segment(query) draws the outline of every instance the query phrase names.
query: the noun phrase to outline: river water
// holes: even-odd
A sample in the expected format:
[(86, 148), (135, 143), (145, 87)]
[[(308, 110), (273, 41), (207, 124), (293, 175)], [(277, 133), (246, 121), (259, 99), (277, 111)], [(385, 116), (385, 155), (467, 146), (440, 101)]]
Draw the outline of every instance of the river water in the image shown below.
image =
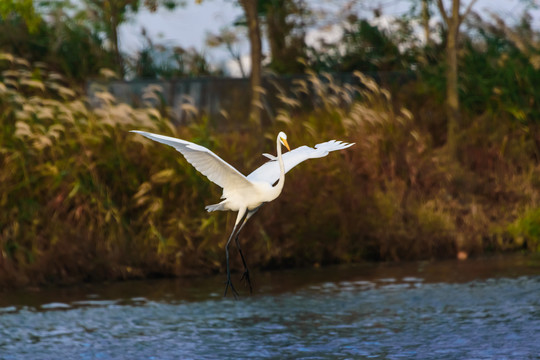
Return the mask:
[(540, 359), (540, 259), (520, 256), (468, 260), (395, 264), (374, 264), (253, 273), (255, 292), (251, 297), (243, 290), (238, 301), (222, 298), (224, 276), (192, 279), (148, 280), (0, 293), (0, 359), (301, 359)]

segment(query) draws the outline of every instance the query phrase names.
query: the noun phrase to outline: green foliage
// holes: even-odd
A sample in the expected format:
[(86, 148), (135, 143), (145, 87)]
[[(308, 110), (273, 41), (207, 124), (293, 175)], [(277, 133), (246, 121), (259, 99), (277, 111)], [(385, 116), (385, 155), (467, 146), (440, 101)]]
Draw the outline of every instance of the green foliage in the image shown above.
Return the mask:
[(534, 208), (527, 211), (519, 218), (508, 226), (507, 231), (513, 238), (517, 240), (517, 246), (525, 246), (534, 251), (539, 252), (540, 250), (540, 208)]
[(112, 67), (112, 54), (104, 49), (102, 41), (98, 34), (92, 32), (84, 22), (68, 16), (61, 9), (54, 12), (53, 21), (48, 22), (40, 21), (33, 32), (29, 32), (21, 18), (15, 17), (0, 21), (0, 30), (3, 35), (0, 39), (0, 50), (31, 61), (47, 62), (47, 66), (67, 76), (70, 80), (80, 82), (90, 77), (96, 77), (102, 67)]
[(185, 77), (215, 75), (219, 75), (219, 71), (213, 71), (210, 65), (207, 61), (204, 53), (200, 53), (195, 49), (184, 49), (180, 47), (171, 47), (164, 44), (155, 44), (147, 35), (143, 29), (142, 34), (145, 41), (144, 47), (128, 61), (129, 72), (137, 78), (149, 78), (153, 79), (160, 78)]
[[(0, 174), (2, 185), (0, 196), (3, 210), (0, 216), (0, 247), (4, 258), (1, 267), (25, 276), (21, 281), (44, 281), (49, 278), (85, 278), (97, 270), (96, 276), (128, 276), (129, 272), (141, 265), (151, 263), (153, 271), (160, 271), (164, 260), (178, 245), (172, 238), (159, 235), (163, 230), (152, 225), (155, 221), (163, 225), (162, 213), (177, 215), (174, 208), (169, 210), (170, 202), (163, 205), (163, 198), (175, 197), (187, 206), (190, 198), (172, 196), (174, 181), (164, 184), (167, 179), (173, 179), (174, 172), (182, 172), (178, 168), (163, 172), (178, 160), (174, 154), (162, 156), (153, 152), (158, 149), (142, 150), (146, 155), (146, 166), (140, 162), (141, 146), (127, 131), (136, 128), (145, 128), (157, 132), (174, 134), (174, 130), (158, 111), (150, 108), (137, 110), (123, 104), (117, 104), (110, 94), (100, 92), (101, 107), (92, 112), (87, 109), (84, 99), (67, 86), (59, 74), (40, 69), (39, 75), (21, 59), (3, 53), (2, 58), (3, 71), (1, 84), (2, 134), (0, 140), (0, 162), (5, 170)], [(169, 221), (167, 226), (174, 228), (173, 234), (177, 234), (185, 225), (198, 228), (198, 224)], [(148, 169), (152, 169), (157, 174), (148, 178)], [(168, 164), (161, 163), (160, 159), (169, 159)], [(199, 187), (199, 181), (190, 184)], [(150, 257), (145, 256), (146, 251), (150, 251)], [(181, 176), (179, 182), (187, 180)]]
[(305, 57), (305, 31), (306, 6), (303, 1), (293, 0), (259, 0), (258, 3), (259, 16), (264, 19), (271, 59), (268, 65), (269, 69), (280, 74), (293, 74), (302, 73), (304, 69), (304, 64), (298, 60)]
[(391, 94), (371, 79), (357, 72), (359, 87), (339, 87), (330, 75), (325, 75), (325, 81), (312, 74), (307, 83), (298, 82), (292, 93), (309, 93), (317, 106), (305, 119), (294, 116), (296, 104), (293, 98), (282, 98), (283, 103), (289, 104), (290, 109), (281, 111), (277, 119), (286, 126), (291, 138), (300, 143), (312, 144), (324, 133), (326, 138), (336, 138), (356, 142), (355, 146), (348, 151), (330, 156), (325, 161), (302, 164), (302, 174), (295, 176), (295, 170), (288, 176), (283, 196), (292, 198), (276, 212), (298, 222), (291, 226), (292, 235), (272, 234), (270, 238), (286, 238), (303, 239), (297, 243), (289, 244), (291, 254), (280, 261), (293, 261), (297, 264), (354, 261), (365, 259), (413, 259), (446, 256), (454, 252), (454, 243), (451, 234), (454, 226), (445, 210), (429, 207), (414, 197), (419, 183), (436, 181), (442, 174), (429, 154), (429, 140), (427, 134), (416, 128), (411, 113), (403, 108), (395, 108)]
[(33, 0), (3, 0), (0, 4), (0, 18), (4, 20), (8, 20), (12, 17), (19, 17), (23, 19), (29, 31), (32, 33), (36, 31), (39, 24), (40, 24), (41, 20), (40, 16), (36, 13)]
[[(474, 115), (478, 115), (488, 112), (500, 116), (508, 116), (523, 124), (536, 123), (540, 112), (538, 101), (540, 97), (540, 73), (539, 69), (540, 49), (536, 43), (537, 34), (531, 29), (529, 19), (524, 15), (522, 22), (509, 29), (503, 22), (497, 26), (478, 19), (476, 23), (472, 24), (469, 33), (462, 34), (461, 48), (459, 62), (460, 103), (464, 111)], [(436, 95), (437, 99), (442, 103), (445, 98), (445, 63), (444, 52), (440, 49), (433, 49), (427, 48), (424, 55), (427, 62), (426, 66), (420, 68), (420, 72), (430, 96)]]
[[(118, 102), (110, 93), (97, 92), (98, 107), (90, 110), (84, 97), (72, 89), (63, 77), (41, 65), (4, 53), (0, 54), (0, 167), (0, 285), (150, 276), (199, 274), (224, 270), (223, 248), (235, 214), (205, 213), (203, 204), (217, 201), (221, 190), (207, 181), (174, 150), (128, 132), (134, 128), (189, 139), (208, 147), (246, 174), (265, 160), (252, 154), (272, 151), (276, 131), (285, 130), (293, 147), (333, 138), (356, 143), (354, 147), (330, 155), (322, 161), (307, 161), (288, 173), (282, 197), (264, 207), (250, 222), (240, 238), (251, 267), (301, 266), (367, 260), (404, 260), (454, 257), (458, 251), (475, 254), (488, 250), (516, 249), (497, 240), (502, 228), (517, 239), (525, 237), (532, 250), (537, 250), (538, 210), (525, 212), (521, 209), (540, 209), (537, 162), (534, 157), (536, 132), (526, 132), (511, 117), (500, 117), (498, 130), (492, 132), (493, 116), (481, 115), (460, 136), (465, 155), (457, 161), (447, 157), (435, 146), (429, 129), (400, 104), (418, 101), (415, 91), (400, 93), (399, 99), (362, 73), (355, 73), (358, 86), (339, 85), (332, 76), (312, 73), (278, 95), (283, 105), (262, 141), (247, 130), (218, 133), (209, 119), (196, 116), (189, 126), (175, 126), (149, 103), (137, 109)], [(159, 98), (157, 87), (148, 88), (147, 101)], [(237, 257), (232, 258), (234, 269), (241, 266)]]
[(481, 37), (475, 41), (485, 45), (481, 48), (470, 40), (466, 43), (465, 55), (462, 59), (462, 82), (464, 94), (472, 94), (463, 98), (463, 105), (475, 113), (482, 113), (486, 108), (495, 113), (505, 112), (520, 122), (526, 122), (539, 117), (540, 113), (540, 107), (537, 100), (540, 94), (540, 73), (535, 64), (530, 61), (532, 56), (539, 56), (540, 52), (534, 51), (535, 55), (521, 52), (512, 41), (499, 31), (493, 29), (479, 32)]
[[(126, 22), (138, 12), (141, 6), (141, 0), (83, 0), (86, 7), (86, 11), (91, 14), (91, 26), (95, 32), (106, 37), (110, 42), (115, 59), (113, 68), (122, 76), (125, 74), (125, 68), (123, 62), (123, 58), (119, 48), (119, 27)], [(179, 2), (176, 0), (145, 0), (144, 5), (151, 11), (156, 11), (158, 6), (162, 6), (169, 10), (173, 10)]]
[(340, 41), (334, 44), (321, 44), (321, 49), (309, 48), (308, 61), (310, 68), (318, 72), (322, 71), (335, 72), (351, 72), (357, 70), (365, 72), (388, 71), (399, 71), (410, 70), (416, 63), (416, 48), (412, 46), (406, 46), (401, 51), (399, 45), (405, 42), (414, 43), (411, 27), (407, 22), (398, 22), (399, 31), (393, 32), (382, 30), (365, 19), (359, 19), (355, 17), (351, 17), (345, 27), (343, 36)]
[[(98, 77), (102, 68), (117, 69), (120, 54), (106, 45), (105, 39), (111, 38), (114, 24), (107, 21), (111, 20), (111, 11), (119, 18), (114, 21), (123, 22), (139, 9), (139, 1), (125, 1), (115, 2), (96, 0), (87, 0), (85, 9), (81, 10), (68, 0), (51, 2), (40, 1), (40, 9), (46, 22), (38, 14), (34, 14), (37, 20), (30, 30), (22, 8), (1, 3), (7, 16), (0, 15), (0, 30), (3, 35), (0, 39), (0, 50), (25, 59), (32, 62), (37, 61), (45, 62), (49, 68), (53, 69), (68, 77), (70, 81), (82, 83), (88, 79)], [(143, 32), (147, 45), (140, 53), (134, 55), (122, 68), (120, 74), (126, 72), (133, 76), (149, 78), (191, 75), (206, 75), (210, 73), (210, 67), (204, 55), (190, 50), (168, 47), (161, 44), (154, 45)], [(146, 2), (147, 7), (163, 6), (169, 9), (172, 5), (176, 6), (180, 2), (172, 1)], [(99, 17), (105, 16), (108, 20)]]

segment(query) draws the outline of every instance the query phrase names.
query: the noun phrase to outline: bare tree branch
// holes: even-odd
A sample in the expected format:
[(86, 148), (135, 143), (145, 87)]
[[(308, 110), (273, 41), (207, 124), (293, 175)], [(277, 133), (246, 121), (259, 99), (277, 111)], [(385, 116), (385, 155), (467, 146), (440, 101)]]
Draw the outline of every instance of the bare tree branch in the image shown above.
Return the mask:
[(444, 4), (443, 6), (442, 0), (437, 0), (437, 5), (445, 23), (447, 26), (449, 23), (449, 18), (447, 14), (445, 9), (444, 8)]
[[(459, 20), (460, 23), (468, 16), (472, 9), (472, 8), (477, 1), (478, 0), (471, 0), (467, 7), (462, 15), (460, 15)], [(459, 1), (461, 0), (458, 0)]]

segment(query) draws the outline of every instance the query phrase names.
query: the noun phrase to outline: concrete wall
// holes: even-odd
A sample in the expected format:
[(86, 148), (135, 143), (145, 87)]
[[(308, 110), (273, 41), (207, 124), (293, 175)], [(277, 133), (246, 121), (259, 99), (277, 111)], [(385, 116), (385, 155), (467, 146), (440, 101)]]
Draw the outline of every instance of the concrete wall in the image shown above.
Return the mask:
[[(249, 112), (249, 79), (241, 78), (202, 77), (165, 80), (104, 81), (92, 81), (87, 84), (87, 94), (93, 106), (99, 106), (99, 102), (95, 96), (95, 91), (107, 91), (114, 95), (119, 102), (123, 102), (138, 107), (148, 102), (159, 108), (167, 109), (173, 120), (179, 123), (186, 123), (191, 119), (203, 116), (208, 116), (209, 121), (218, 127), (241, 126), (247, 123)], [(304, 75), (296, 76), (278, 76), (264, 77), (263, 86), (265, 90), (262, 103), (263, 109), (262, 114), (264, 123), (272, 122), (277, 111), (283, 105), (277, 95), (282, 93), (300, 100), (306, 107), (317, 103), (316, 94), (293, 94), (297, 81), (308, 81), (308, 76)], [(339, 85), (350, 84), (360, 85), (358, 80), (351, 72), (341, 74), (333, 74), (333, 82)], [(389, 81), (402, 82), (404, 74), (375, 74), (376, 78), (383, 83)], [(322, 82), (328, 81), (325, 77), (320, 76)]]

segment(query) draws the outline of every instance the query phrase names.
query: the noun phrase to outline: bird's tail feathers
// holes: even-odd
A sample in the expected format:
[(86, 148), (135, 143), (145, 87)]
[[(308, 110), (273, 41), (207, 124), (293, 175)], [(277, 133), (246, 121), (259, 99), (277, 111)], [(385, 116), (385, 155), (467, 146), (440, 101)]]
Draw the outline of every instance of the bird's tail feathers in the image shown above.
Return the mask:
[(224, 205), (223, 203), (217, 203), (219, 204), (214, 204), (206, 206), (205, 208), (208, 212), (217, 211), (223, 211), (225, 210)]

